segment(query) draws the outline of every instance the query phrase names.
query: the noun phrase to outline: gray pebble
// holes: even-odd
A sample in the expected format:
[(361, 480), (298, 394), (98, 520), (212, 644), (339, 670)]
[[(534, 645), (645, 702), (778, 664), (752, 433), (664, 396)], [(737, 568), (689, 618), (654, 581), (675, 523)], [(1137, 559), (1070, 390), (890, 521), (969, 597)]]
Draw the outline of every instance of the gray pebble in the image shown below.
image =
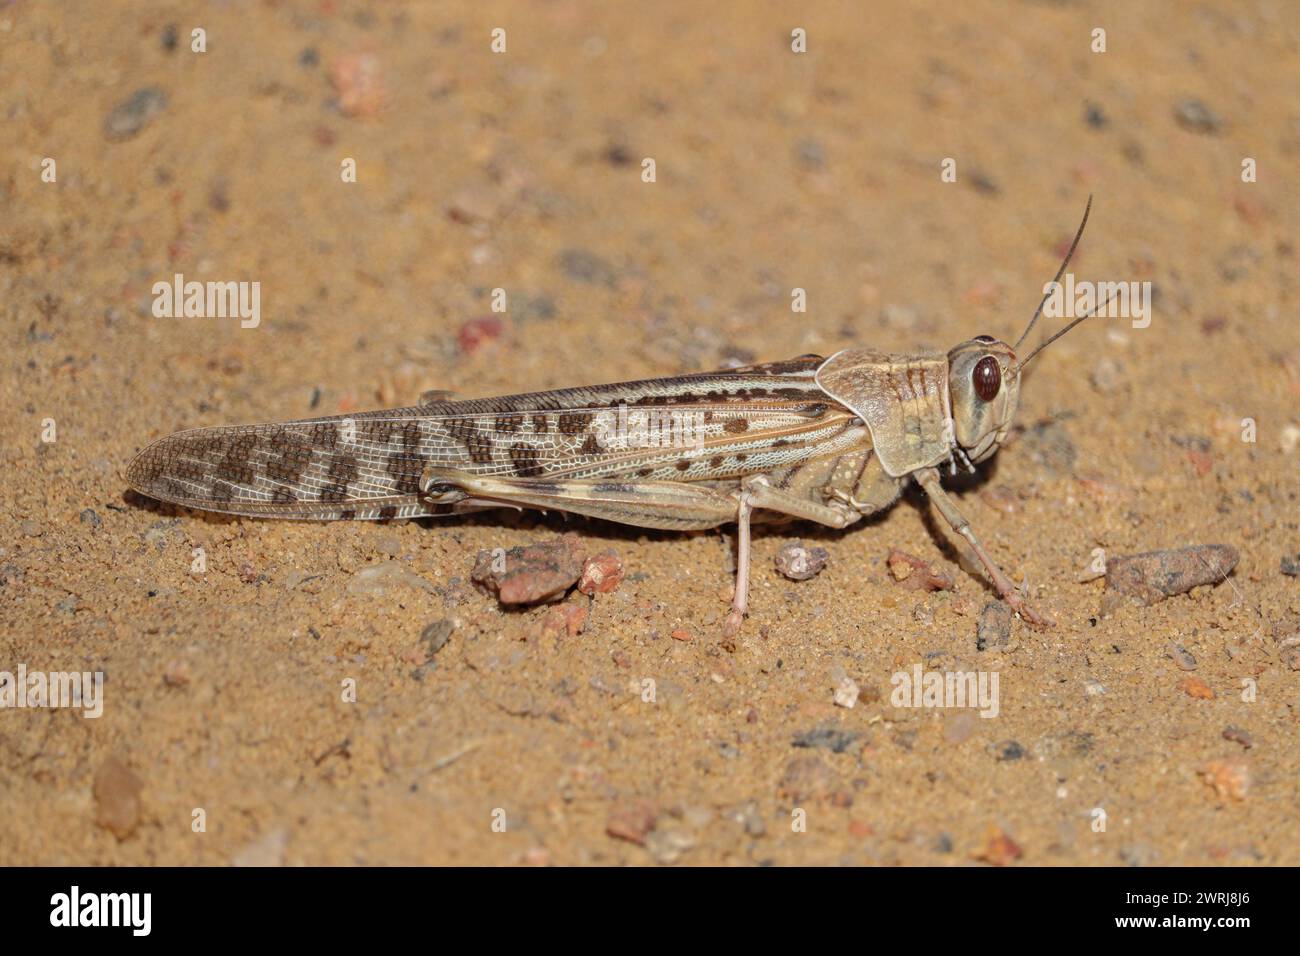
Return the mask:
[(535, 296), (519, 296), (515, 298), (512, 310), (514, 317), (521, 321), (528, 321), (536, 319), (546, 320), (554, 318), (557, 310), (552, 299), (544, 295)]
[(765, 822), (760, 812), (756, 801), (750, 801), (734, 809), (732, 816), (735, 821), (743, 826), (745, 833), (754, 837), (762, 837), (766, 831)]
[(165, 109), (168, 99), (163, 91), (155, 87), (146, 87), (137, 91), (110, 112), (104, 123), (104, 134), (109, 140), (120, 141), (132, 138), (148, 126), (155, 117)]
[(977, 650), (981, 651), (1009, 646), (1011, 637), (1011, 611), (1004, 601), (989, 601), (982, 610), (977, 630)]
[(821, 748), (828, 749), (835, 753), (841, 753), (848, 749), (857, 737), (855, 733), (844, 731), (831, 727), (821, 727), (797, 735), (792, 742), (792, 746), (799, 748)]
[(560, 267), (569, 278), (582, 283), (612, 287), (616, 284), (617, 273), (613, 265), (600, 256), (583, 249), (568, 249), (561, 253), (559, 260)]
[(1222, 127), (1222, 120), (1208, 108), (1201, 100), (1194, 98), (1187, 98), (1178, 102), (1175, 107), (1174, 115), (1179, 124), (1186, 129), (1196, 132), (1210, 135), (1217, 134)]
[(658, 863), (667, 865), (675, 862), (694, 847), (697, 841), (693, 834), (683, 828), (675, 827), (662, 828), (657, 827), (646, 837), (645, 848)]
[(1173, 642), (1170, 642), (1167, 648), (1167, 654), (1181, 670), (1188, 671), (1192, 671), (1196, 669), (1198, 665), (1194, 656), (1181, 645)]
[(441, 619), (426, 626), (420, 636), (420, 641), (426, 644), (427, 650), (427, 657), (431, 659), (447, 644), (454, 630), (454, 622), (448, 619)]
[(825, 548), (806, 548), (801, 541), (785, 545), (775, 558), (776, 570), (790, 580), (801, 581), (813, 578), (825, 568), (830, 557)]
[(821, 169), (825, 164), (826, 157), (824, 149), (820, 143), (813, 139), (802, 139), (795, 145), (795, 157), (799, 164), (810, 170)]
[(1041, 465), (1050, 473), (1061, 475), (1071, 474), (1077, 458), (1077, 450), (1066, 429), (1056, 421), (1043, 421), (1030, 426), (1024, 434), (1022, 441), (1032, 460)]
[(1233, 725), (1228, 725), (1222, 732), (1223, 739), (1240, 744), (1246, 750), (1253, 748), (1253, 737), (1245, 730)]
[(970, 175), (970, 184), (979, 192), (988, 195), (995, 195), (1001, 192), (999, 184), (984, 172), (977, 170)]
[(1123, 383), (1123, 365), (1110, 357), (1104, 357), (1094, 367), (1090, 377), (1091, 383), (1096, 391), (1103, 394), (1113, 393)]
[(1022, 745), (1014, 740), (1003, 740), (993, 745), (992, 750), (995, 759), (1001, 762), (1006, 762), (1019, 760), (1025, 758), (1025, 751)]
[(1138, 843), (1123, 845), (1119, 851), (1120, 858), (1128, 865), (1134, 867), (1146, 867), (1154, 865), (1159, 860), (1159, 852), (1147, 844)]
[(348, 593), (359, 594), (385, 594), (391, 587), (406, 586), (430, 592), (434, 590), (433, 586), (419, 575), (411, 571), (395, 560), (390, 560), (362, 568), (353, 575), (347, 586)]
[(1247, 244), (1233, 244), (1218, 259), (1216, 263), (1220, 275), (1225, 282), (1232, 283), (1248, 277), (1252, 271), (1256, 269), (1263, 259), (1263, 255), (1260, 250)]

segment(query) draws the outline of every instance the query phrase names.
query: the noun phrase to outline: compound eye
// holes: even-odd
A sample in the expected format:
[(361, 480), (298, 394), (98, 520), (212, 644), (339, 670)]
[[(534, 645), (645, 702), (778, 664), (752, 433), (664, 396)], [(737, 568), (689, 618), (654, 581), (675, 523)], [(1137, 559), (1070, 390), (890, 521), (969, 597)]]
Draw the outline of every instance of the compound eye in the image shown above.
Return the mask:
[(991, 402), (997, 395), (1000, 389), (1001, 381), (1001, 373), (997, 360), (991, 356), (985, 356), (975, 366), (972, 373), (972, 384), (977, 395), (983, 402)]

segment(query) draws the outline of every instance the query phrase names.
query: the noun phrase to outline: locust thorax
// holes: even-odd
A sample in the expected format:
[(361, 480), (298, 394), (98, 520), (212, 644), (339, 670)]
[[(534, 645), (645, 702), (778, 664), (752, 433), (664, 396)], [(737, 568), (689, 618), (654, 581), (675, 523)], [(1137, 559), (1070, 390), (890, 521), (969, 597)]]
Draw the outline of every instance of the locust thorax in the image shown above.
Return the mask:
[(991, 456), (1006, 437), (1011, 425), (1018, 403), (1019, 375), (1015, 355), (1010, 346), (988, 336), (979, 336), (949, 351), (949, 383), (953, 421), (953, 438), (971, 461), (977, 463)]

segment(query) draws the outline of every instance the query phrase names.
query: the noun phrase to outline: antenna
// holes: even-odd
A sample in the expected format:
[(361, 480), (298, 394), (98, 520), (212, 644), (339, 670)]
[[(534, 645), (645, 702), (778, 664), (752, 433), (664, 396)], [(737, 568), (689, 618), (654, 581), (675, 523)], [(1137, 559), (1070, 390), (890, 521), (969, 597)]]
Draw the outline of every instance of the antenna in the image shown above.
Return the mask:
[[(1082, 220), (1071, 244), (1053, 280), (1053, 284), (1058, 283), (1069, 263), (1079, 243), (1088, 220), (1092, 202), (1092, 196), (1090, 193)], [(1044, 296), (1025, 330), (1013, 346), (1013, 351), (1018, 348), (1028, 335), (1040, 317), (1043, 308), (1052, 293), (1048, 292)], [(1053, 339), (1057, 337), (1062, 333), (1058, 333)]]

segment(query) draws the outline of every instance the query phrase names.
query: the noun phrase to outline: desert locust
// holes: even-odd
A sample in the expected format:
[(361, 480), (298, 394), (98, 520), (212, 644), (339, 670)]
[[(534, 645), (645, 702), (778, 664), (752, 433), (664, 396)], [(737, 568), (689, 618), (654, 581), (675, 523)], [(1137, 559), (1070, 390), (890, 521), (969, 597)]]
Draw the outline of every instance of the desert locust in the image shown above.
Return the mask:
[[(138, 453), (125, 472), (128, 483), (143, 495), (195, 509), (259, 517), (306, 519), (391, 519), (448, 515), (501, 507), (553, 509), (655, 529), (691, 530), (738, 524), (735, 598), (724, 628), (733, 635), (747, 611), (752, 520), (801, 519), (840, 529), (893, 504), (909, 479), (923, 487), (952, 528), (967, 540), (1001, 596), (1031, 625), (1046, 625), (1001, 571), (941, 483), (942, 469), (971, 468), (991, 457), (1008, 436), (1017, 406), (1022, 371), (1035, 354), (1094, 312), (1074, 319), (1022, 360), (1015, 353), (1041, 316), (1046, 295), (1015, 346), (981, 334), (945, 352), (889, 354), (868, 347), (680, 376), (458, 401), (445, 392), (426, 393), (415, 406), (291, 422), (195, 428), (157, 440)], [(1089, 206), (1054, 281), (1059, 281), (1087, 224)]]

